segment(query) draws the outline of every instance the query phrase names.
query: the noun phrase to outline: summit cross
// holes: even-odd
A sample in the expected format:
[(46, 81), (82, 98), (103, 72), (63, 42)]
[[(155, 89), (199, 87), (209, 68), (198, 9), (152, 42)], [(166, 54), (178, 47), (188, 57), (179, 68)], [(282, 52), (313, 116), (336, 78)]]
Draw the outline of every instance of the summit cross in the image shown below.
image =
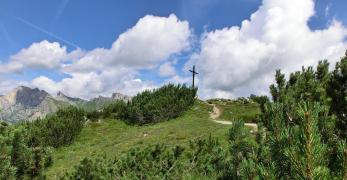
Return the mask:
[(195, 75), (200, 73), (197, 73), (195, 69), (195, 65), (193, 65), (193, 69), (188, 71), (192, 72), (192, 79), (193, 77), (192, 82), (192, 86), (194, 89), (195, 85)]

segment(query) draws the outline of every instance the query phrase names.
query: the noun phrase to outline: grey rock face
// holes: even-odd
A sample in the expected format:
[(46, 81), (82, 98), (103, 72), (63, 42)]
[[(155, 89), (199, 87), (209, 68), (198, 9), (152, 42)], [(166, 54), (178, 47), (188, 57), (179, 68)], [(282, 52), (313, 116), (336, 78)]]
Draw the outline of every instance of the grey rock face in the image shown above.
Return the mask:
[(120, 93), (113, 93), (112, 95), (112, 99), (117, 100), (119, 100), (126, 101), (126, 102), (131, 100), (131, 97), (126, 95), (124, 95)]
[(79, 98), (74, 98), (67, 96), (61, 92), (60, 91), (57, 93), (56, 100), (57, 100), (61, 101), (66, 102), (72, 105), (75, 105), (86, 102), (87, 101)]
[(64, 107), (71, 105), (77, 106), (83, 108), (88, 111), (89, 110), (97, 110), (102, 108), (106, 105), (111, 103), (117, 100), (127, 101), (131, 101), (131, 97), (129, 96), (118, 93), (113, 93), (111, 97), (106, 97), (100, 96), (89, 101), (78, 98), (74, 98), (67, 96), (61, 92), (57, 93), (56, 97), (54, 97), (42, 90), (36, 89), (38, 88), (33, 89), (24, 86), (20, 86), (15, 89), (9, 93), (5, 95), (0, 95), (0, 120), (4, 120), (11, 123), (16, 123), (23, 120), (33, 120), (44, 117), (48, 114), (52, 113), (58, 110), (59, 108)]
[(42, 103), (49, 94), (47, 92), (37, 89), (39, 88), (32, 89), (27, 87), (21, 86), (17, 88), (16, 88), (14, 93), (16, 96), (15, 100), (15, 104), (21, 104), (22, 106), (29, 107), (33, 107), (37, 106)]
[(11, 123), (15, 123), (22, 120), (32, 120), (37, 118), (46, 116), (46, 115), (55, 111), (64, 104), (57, 101), (46, 92), (36, 88), (32, 89), (28, 87), (20, 86), (15, 89), (6, 95), (0, 97), (0, 119)]

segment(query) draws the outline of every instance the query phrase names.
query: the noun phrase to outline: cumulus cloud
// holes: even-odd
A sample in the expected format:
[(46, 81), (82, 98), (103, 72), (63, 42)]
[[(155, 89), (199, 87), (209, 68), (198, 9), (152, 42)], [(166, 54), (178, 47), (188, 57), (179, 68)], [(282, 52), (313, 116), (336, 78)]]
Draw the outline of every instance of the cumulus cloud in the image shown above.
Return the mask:
[(116, 70), (110, 70), (99, 73), (94, 72), (84, 73), (76, 73), (72, 75), (72, 77), (62, 79), (61, 81), (54, 81), (44, 76), (33, 79), (32, 83), (34, 87), (37, 87), (45, 90), (51, 94), (55, 94), (59, 91), (63, 92), (67, 95), (73, 97), (80, 97), (85, 99), (89, 99), (100, 95), (105, 96), (110, 96), (114, 92), (119, 92), (130, 95), (133, 95), (140, 91), (150, 88), (150, 89), (156, 87), (153, 82), (147, 81), (143, 81), (135, 77), (136, 72), (132, 72), (133, 70), (126, 68), (120, 68)]
[(174, 63), (170, 62), (167, 62), (163, 63), (163, 64), (159, 66), (158, 73), (160, 76), (165, 77), (172, 76), (176, 74), (176, 69), (175, 71)]
[(55, 42), (52, 43), (45, 40), (37, 43), (34, 43), (27, 48), (23, 49), (16, 54), (11, 56), (7, 64), (0, 65), (0, 72), (17, 72), (21, 71), (25, 68), (42, 69), (59, 69), (61, 65), (68, 57), (67, 51), (65, 46), (61, 46), (59, 43)]
[(30, 83), (26, 82), (26, 81), (10, 80), (3, 77), (0, 77), (0, 95), (4, 95), (8, 93), (14, 89), (15, 88), (21, 85), (30, 86)]
[(190, 85), (191, 81), (192, 81), (191, 77), (183, 76), (175, 75), (165, 81), (166, 83), (181, 84), (185, 84)]
[(333, 64), (342, 56), (347, 46), (346, 40), (347, 32), (346, 28), (337, 20), (332, 21), (328, 28), (321, 30), (311, 30), (308, 25), (309, 20), (314, 14), (314, 0), (264, 0), (263, 3), (256, 12), (252, 14), (250, 20), (244, 20), (240, 27), (233, 26), (205, 33), (201, 40), (201, 51), (192, 56), (189, 64), (195, 63), (199, 67), (201, 80), (199, 89), (202, 97), (220, 97), (247, 96), (251, 93), (263, 93), (268, 91), (268, 86), (273, 80), (273, 76), (276, 69), (281, 69), (288, 73), (296, 70), (300, 70), (301, 66), (315, 65), (318, 60), (327, 59)]
[(180, 21), (173, 13), (168, 17), (161, 17), (148, 15), (140, 19), (135, 26), (122, 33), (114, 43), (110, 49), (104, 48), (97, 48), (89, 52), (77, 62), (64, 68), (68, 71), (73, 71), (86, 72), (97, 69), (101, 69), (113, 67), (120, 65), (126, 65), (126, 66), (140, 69), (143, 68), (152, 68), (168, 58), (172, 55), (181, 52), (187, 48), (189, 48), (189, 41), (191, 34), (188, 22), (186, 21)]
[(164, 62), (160, 69), (161, 74), (165, 76), (170, 76), (175, 74), (175, 70), (172, 64), (166, 64), (164, 61), (170, 57), (183, 51), (189, 47), (189, 40), (191, 33), (188, 22), (180, 20), (173, 14), (168, 17), (160, 17), (148, 15), (140, 19), (135, 26), (120, 35), (117, 40), (113, 43), (111, 48), (97, 48), (90, 51), (78, 51), (69, 53), (64, 56), (75, 57), (76, 60), (62, 65), (62, 71), (70, 76), (57, 82), (43, 76), (34, 79), (32, 82), (35, 86), (42, 88), (53, 94), (58, 91), (62, 91), (68, 95), (82, 97), (87, 99), (99, 95), (110, 95), (112, 92), (117, 91), (132, 95), (145, 89), (156, 87), (153, 82), (141, 80), (137, 78), (138, 70), (157, 67), (159, 63)]

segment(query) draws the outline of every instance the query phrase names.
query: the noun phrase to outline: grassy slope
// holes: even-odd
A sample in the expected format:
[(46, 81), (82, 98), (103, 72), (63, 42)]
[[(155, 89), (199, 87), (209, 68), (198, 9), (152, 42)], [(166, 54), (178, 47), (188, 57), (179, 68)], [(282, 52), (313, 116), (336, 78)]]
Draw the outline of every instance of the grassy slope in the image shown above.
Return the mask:
[(242, 120), (245, 122), (255, 122), (257, 117), (261, 114), (260, 108), (258, 104), (253, 102), (245, 103), (245, 104), (241, 102), (232, 100), (210, 100), (211, 103), (216, 104), (217, 107), (221, 110), (221, 114), (220, 119), (233, 121), (234, 120)]
[(183, 145), (188, 145), (189, 141), (201, 137), (212, 135), (219, 138), (223, 144), (227, 144), (227, 133), (230, 126), (218, 124), (213, 122), (209, 119), (209, 111), (211, 111), (211, 107), (206, 104), (198, 102), (188, 111), (182, 116), (176, 119), (152, 125), (142, 126), (134, 126), (128, 125), (121, 121), (109, 119), (103, 120), (99, 123), (91, 123), (86, 126), (76, 140), (72, 145), (55, 150), (53, 154), (54, 162), (47, 172), (47, 176), (53, 178), (75, 165), (85, 157), (100, 153), (105, 153), (106, 156), (114, 156), (133, 147), (145, 146), (149, 144), (163, 143), (170, 145), (180, 144)]

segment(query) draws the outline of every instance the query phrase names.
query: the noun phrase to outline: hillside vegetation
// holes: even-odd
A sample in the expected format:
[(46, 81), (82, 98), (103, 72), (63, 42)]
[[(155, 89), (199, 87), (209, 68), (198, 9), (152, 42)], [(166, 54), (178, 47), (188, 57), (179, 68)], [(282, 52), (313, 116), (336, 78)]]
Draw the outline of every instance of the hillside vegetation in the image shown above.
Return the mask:
[(219, 139), (220, 143), (226, 146), (227, 144), (227, 133), (230, 126), (227, 126), (215, 123), (209, 119), (209, 112), (211, 111), (211, 107), (202, 101), (197, 101), (191, 109), (178, 118), (156, 124), (143, 126), (135, 125), (130, 125), (120, 120), (108, 119), (104, 119), (99, 122), (88, 123), (72, 145), (56, 149), (53, 154), (53, 165), (48, 169), (47, 174), (50, 177), (55, 177), (62, 174), (65, 171), (69, 171), (83, 159), (86, 157), (90, 157), (96, 154), (103, 154), (110, 158), (128, 151), (130, 149), (138, 147), (141, 148), (147, 147), (148, 145), (163, 144), (173, 147), (177, 145), (188, 147), (191, 140), (195, 140), (211, 136)]
[[(42, 173), (44, 169), (52, 165), (52, 148), (57, 148), (68, 145), (74, 141), (76, 137), (81, 131), (87, 121), (86, 116), (90, 116), (90, 112), (88, 113), (83, 110), (71, 106), (58, 111), (42, 119), (38, 119), (32, 122), (28, 121), (15, 125), (10, 125), (4, 122), (0, 123), (0, 159), (0, 171), (1, 179), (12, 179), (33, 178), (40, 177), (44, 178)], [(117, 108), (110, 108), (118, 111), (101, 111), (94, 116), (98, 118), (111, 116), (115, 114), (117, 117), (121, 117), (122, 123), (118, 120), (110, 120), (119, 123), (120, 127), (126, 123), (138, 124), (153, 123), (166, 120), (180, 116), (194, 104), (196, 89), (189, 88), (183, 85), (168, 85), (156, 90), (143, 92), (137, 95), (134, 100), (130, 102), (118, 101), (115, 106), (107, 106)], [(125, 111), (119, 111), (118, 106), (119, 104)], [(109, 128), (117, 128), (117, 124)], [(129, 129), (123, 126), (122, 130)], [(136, 125), (130, 126), (128, 127), (136, 127)], [(83, 136), (88, 137), (85, 133)], [(85, 147), (80, 149), (85, 150)]]
[(220, 119), (224, 120), (233, 121), (240, 120), (248, 123), (252, 123), (257, 122), (257, 120), (261, 114), (260, 105), (252, 100), (244, 98), (240, 98), (235, 100), (223, 99), (214, 99), (208, 100), (208, 103), (213, 104), (214, 104), (220, 109), (221, 113)]
[(134, 97), (129, 102), (119, 101), (115, 103), (108, 105), (100, 115), (103, 117), (109, 117), (118, 118), (123, 120), (129, 123), (136, 124), (142, 124), (155, 123), (168, 120), (179, 116), (193, 105), (196, 95), (197, 89), (188, 87), (185, 85), (177, 85), (169, 84), (164, 86), (157, 89), (151, 90), (147, 90), (143, 92), (138, 94)]

